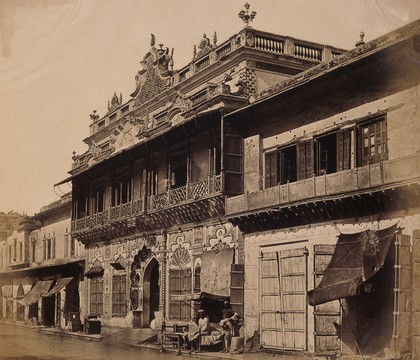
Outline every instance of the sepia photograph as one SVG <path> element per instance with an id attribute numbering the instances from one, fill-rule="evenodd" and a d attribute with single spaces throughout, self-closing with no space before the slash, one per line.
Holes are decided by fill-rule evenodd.
<path id="1" fill-rule="evenodd" d="M 285 360 L 420 360 L 420 2 L 416 0 L 118 0 L 0 0 L 0 360 L 204 359 Z"/>

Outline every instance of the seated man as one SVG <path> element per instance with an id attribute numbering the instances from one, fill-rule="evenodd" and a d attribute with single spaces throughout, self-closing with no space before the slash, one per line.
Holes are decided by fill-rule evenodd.
<path id="1" fill-rule="evenodd" d="M 221 335 L 222 339 L 223 348 L 220 352 L 230 352 L 231 343 L 231 339 L 234 335 L 234 326 L 239 322 L 240 318 L 239 314 L 238 314 L 233 311 L 229 302 L 225 300 L 224 304 L 223 315 L 222 314 L 223 319 L 219 323 L 222 329 Z"/>
<path id="2" fill-rule="evenodd" d="M 198 345 L 199 340 L 201 336 L 208 335 L 210 334 L 210 324 L 209 319 L 204 310 L 200 309 L 198 312 L 198 330 L 193 333 L 187 335 L 187 344 L 189 343 L 192 351 L 197 351 Z"/>

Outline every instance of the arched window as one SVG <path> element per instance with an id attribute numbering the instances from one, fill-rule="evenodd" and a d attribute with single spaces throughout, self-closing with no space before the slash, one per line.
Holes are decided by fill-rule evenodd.
<path id="1" fill-rule="evenodd" d="M 201 290 L 201 264 L 197 263 L 195 266 L 194 273 L 194 293 L 202 291 Z"/>

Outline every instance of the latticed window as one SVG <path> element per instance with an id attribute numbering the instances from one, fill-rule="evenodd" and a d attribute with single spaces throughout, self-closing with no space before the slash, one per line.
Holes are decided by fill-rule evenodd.
<path id="1" fill-rule="evenodd" d="M 127 302 L 126 279 L 126 273 L 121 275 L 113 275 L 112 280 L 112 316 L 117 317 L 121 317 L 126 316 L 127 312 Z"/>
<path id="2" fill-rule="evenodd" d="M 191 294 L 191 282 L 192 282 L 190 269 L 171 269 L 170 274 L 170 281 L 169 285 L 170 289 L 170 294 L 179 295 Z M 169 315 L 171 320 L 177 320 L 188 321 L 191 316 L 191 309 L 188 303 L 184 301 L 170 300 L 170 306 Z"/>
<path id="3" fill-rule="evenodd" d="M 90 280 L 90 314 L 101 315 L 103 312 L 103 278 L 101 277 L 95 277 Z"/>

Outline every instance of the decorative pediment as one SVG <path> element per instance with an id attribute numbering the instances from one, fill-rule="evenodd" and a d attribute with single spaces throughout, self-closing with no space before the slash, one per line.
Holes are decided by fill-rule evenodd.
<path id="1" fill-rule="evenodd" d="M 203 36 L 198 45 L 198 52 L 196 47 L 194 45 L 194 51 L 193 55 L 195 59 L 205 55 L 211 52 L 211 50 L 216 46 L 217 40 L 217 36 L 215 31 L 213 39 L 213 45 L 212 47 L 209 37 L 208 39 L 206 35 L 204 32 Z"/>
<path id="2" fill-rule="evenodd" d="M 163 46 L 163 44 L 159 44 L 159 49 L 155 47 L 155 37 L 152 33 L 151 48 L 149 52 L 148 52 L 140 63 L 142 67 L 135 76 L 136 86 L 136 90 L 130 95 L 134 98 L 136 98 L 136 105 L 140 105 L 152 99 L 170 86 L 170 77 L 172 73 L 173 61 L 173 48 L 171 52 L 169 52 L 169 48 Z"/>

